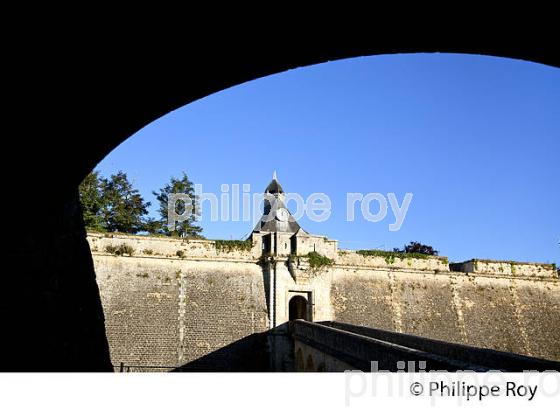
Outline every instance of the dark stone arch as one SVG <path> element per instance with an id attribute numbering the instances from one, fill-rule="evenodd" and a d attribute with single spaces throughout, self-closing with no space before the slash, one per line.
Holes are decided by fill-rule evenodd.
<path id="1" fill-rule="evenodd" d="M 560 58 L 553 42 L 547 45 L 547 36 L 535 31 L 501 30 L 498 40 L 496 34 L 485 36 L 482 42 L 471 39 L 465 43 L 460 28 L 449 30 L 439 39 L 389 40 L 386 35 L 377 35 L 368 28 L 365 33 L 350 33 L 334 42 L 329 34 L 333 27 L 318 28 L 310 36 L 294 32 L 279 43 L 273 41 L 274 29 L 259 30 L 259 42 L 235 37 L 236 30 L 198 47 L 192 40 L 201 34 L 184 32 L 176 38 L 184 52 L 177 53 L 169 37 L 158 43 L 152 31 L 149 38 L 121 37 L 107 33 L 107 38 L 89 42 L 89 29 L 70 28 L 71 36 L 57 36 L 50 27 L 17 50 L 9 49 L 4 54 L 6 79 L 15 86 L 6 88 L 5 99 L 10 102 L 6 115 L 10 144 L 3 152 L 6 158 L 16 158 L 22 163 L 4 185 L 4 192 L 20 193 L 24 182 L 32 181 L 33 199 L 18 201 L 19 217 L 5 220 L 4 232 L 9 232 L 8 259 L 23 261 L 18 271 L 5 276 L 3 306 L 7 319 L 3 330 L 9 337 L 3 340 L 1 370 L 111 370 L 111 365 L 104 330 L 104 319 L 88 244 L 77 199 L 77 185 L 109 152 L 139 129 L 175 109 L 208 95 L 240 83 L 294 68 L 344 58 L 393 53 L 434 52 L 454 52 L 511 57 L 560 67 Z M 423 31 L 423 27 L 408 26 L 409 30 Z M 155 61 L 157 65 L 144 64 L 145 60 Z M 25 289 L 25 295 L 13 290 Z M 38 333 L 42 342 L 36 343 Z M 42 202 L 38 213 L 37 202 Z M 32 316 L 34 325 L 28 325 Z"/>
<path id="2" fill-rule="evenodd" d="M 309 320 L 309 311 L 308 302 L 306 298 L 300 295 L 295 295 L 290 299 L 289 304 L 289 321 L 298 319 Z"/>

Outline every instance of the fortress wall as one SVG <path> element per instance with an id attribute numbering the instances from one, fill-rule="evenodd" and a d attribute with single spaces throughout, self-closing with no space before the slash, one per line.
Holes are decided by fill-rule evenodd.
<path id="1" fill-rule="evenodd" d="M 267 358 L 262 333 L 268 329 L 267 271 L 258 263 L 255 253 L 262 252 L 258 237 L 250 250 L 217 249 L 214 241 L 90 234 L 89 238 L 104 310 L 113 364 L 182 367 L 195 370 L 265 370 Z M 313 272 L 298 262 L 289 272 L 289 260 L 276 262 L 276 311 L 278 325 L 288 320 L 290 298 L 296 294 L 313 295 L 314 320 L 330 320 L 413 334 L 430 338 L 507 351 L 560 361 L 560 314 L 560 280 L 548 274 L 553 265 L 515 263 L 516 269 L 508 262 L 494 262 L 453 264 L 451 273 L 445 258 L 405 258 L 361 255 L 351 251 L 337 253 L 334 266 Z M 133 247 L 133 255 L 118 256 L 107 252 L 107 246 Z"/>
<path id="2" fill-rule="evenodd" d="M 254 353 L 255 344 L 262 340 L 239 341 L 252 334 L 265 331 L 268 326 L 263 278 L 261 267 L 252 262 L 199 261 L 149 256 L 118 256 L 92 252 L 105 316 L 112 363 L 117 366 L 122 362 L 126 365 L 139 366 L 184 366 L 199 369 L 210 367 L 219 369 L 229 365 L 240 365 L 232 362 L 224 362 L 223 355 L 229 352 L 229 356 L 244 360 L 243 354 Z M 262 364 L 254 362 L 254 367 Z"/>
<path id="3" fill-rule="evenodd" d="M 163 237 L 145 236 L 146 237 L 121 234 L 88 233 L 87 239 L 90 245 L 92 252 L 107 253 L 108 246 L 117 247 L 121 245 L 126 245 L 131 247 L 134 251 L 133 256 L 150 256 L 181 259 L 183 258 L 200 259 L 214 259 L 219 258 L 241 260 L 254 260 L 258 259 L 262 252 L 260 247 L 254 246 L 249 250 L 230 249 L 226 250 L 217 249 L 215 241 L 209 240 L 187 239 Z"/>
<path id="4" fill-rule="evenodd" d="M 181 299 L 180 329 L 184 329 L 184 339 L 181 344 L 180 363 L 189 363 L 212 352 L 212 356 L 200 361 L 194 369 L 236 370 L 263 370 L 257 367 L 268 363 L 258 363 L 256 356 L 264 353 L 264 346 L 255 347 L 255 343 L 261 343 L 265 340 L 243 340 L 251 335 L 268 330 L 267 304 L 262 270 L 260 266 L 254 263 L 241 263 L 207 262 L 203 263 L 189 262 L 182 267 L 181 280 L 184 295 Z"/>
<path id="5" fill-rule="evenodd" d="M 534 356 L 549 358 L 560 361 L 560 281 L 548 281 L 536 282 L 519 280 L 515 281 L 516 285 L 515 289 L 520 313 L 521 328 L 524 329 L 524 333 L 529 342 L 529 353 Z"/>
<path id="6" fill-rule="evenodd" d="M 93 257 L 106 323 L 106 331 L 110 347 L 111 360 L 114 366 L 118 366 L 122 361 L 125 365 L 138 365 L 176 366 L 179 342 L 178 327 L 179 283 L 172 269 L 162 269 L 161 263 L 156 259 L 148 259 L 99 255 L 94 253 Z"/>
<path id="7" fill-rule="evenodd" d="M 534 263 L 507 261 L 482 260 L 474 259 L 467 262 L 452 264 L 454 270 L 469 273 L 487 274 L 495 276 L 514 277 L 543 278 L 547 278 L 551 279 L 558 278 L 558 274 L 555 265 L 551 264 Z"/>
<path id="8" fill-rule="evenodd" d="M 331 292 L 335 321 L 403 332 L 447 341 L 535 356 L 553 360 L 560 360 L 560 343 L 558 339 L 560 298 L 560 281 L 554 280 L 494 277 L 460 274 L 396 270 L 334 268 Z"/>
<path id="9" fill-rule="evenodd" d="M 465 326 L 464 343 L 475 346 L 490 348 L 522 354 L 527 354 L 527 345 L 528 341 L 523 338 L 523 331 L 517 319 L 518 302 L 512 293 L 510 287 L 515 285 L 513 279 L 481 277 L 461 275 L 457 277 L 457 292 L 458 296 L 455 309 L 461 312 Z"/>
<path id="10" fill-rule="evenodd" d="M 354 251 L 344 250 L 338 252 L 336 259 L 336 264 L 341 265 L 363 267 L 370 267 L 390 269 L 398 268 L 408 270 L 412 269 L 415 270 L 442 271 L 449 271 L 449 266 L 447 258 L 434 256 L 423 258 L 412 258 L 393 256 L 365 256 Z"/>
<path id="11" fill-rule="evenodd" d="M 398 305 L 393 304 L 392 295 L 392 289 L 388 272 L 371 270 L 355 270 L 336 268 L 333 273 L 333 279 L 331 287 L 331 298 L 333 309 L 334 320 L 342 322 L 365 326 L 370 326 L 388 330 L 398 331 Z"/>
<path id="12" fill-rule="evenodd" d="M 454 295 L 452 278 L 446 274 L 422 273 L 403 273 L 397 272 L 393 274 L 395 282 L 392 301 L 399 306 L 401 325 L 399 331 L 406 333 L 418 335 L 436 339 L 441 339 L 453 342 L 462 342 L 462 325 L 458 320 L 457 314 L 454 308 Z"/>
<path id="13" fill-rule="evenodd" d="M 297 255 L 306 255 L 311 252 L 317 252 L 322 255 L 326 256 L 330 258 L 337 258 L 337 253 L 338 241 L 329 239 L 325 237 L 315 236 L 303 236 L 298 238 L 297 249 Z"/>

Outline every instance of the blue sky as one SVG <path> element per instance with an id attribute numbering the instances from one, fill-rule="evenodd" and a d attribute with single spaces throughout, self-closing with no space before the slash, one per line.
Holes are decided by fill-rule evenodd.
<path id="1" fill-rule="evenodd" d="M 446 54 L 411 54 L 368 57 L 338 61 L 292 70 L 227 89 L 171 112 L 137 132 L 107 156 L 97 167 L 105 177 L 119 170 L 126 171 L 148 201 L 155 202 L 151 191 L 165 184 L 171 176 L 185 171 L 194 182 L 202 184 L 204 191 L 219 194 L 221 184 L 251 184 L 251 192 L 263 192 L 275 169 L 285 190 L 307 196 L 315 192 L 325 192 L 332 200 L 332 216 L 325 222 L 313 222 L 304 217 L 299 224 L 308 231 L 338 239 L 342 249 L 392 249 L 414 240 L 429 244 L 454 261 L 483 258 L 560 263 L 559 165 L 560 141 L 560 69 L 522 61 L 482 56 Z M 387 225 L 394 222 L 391 210 L 383 221 L 371 223 L 358 216 L 354 222 L 346 222 L 346 192 L 396 193 L 399 203 L 408 192 L 414 195 L 400 231 L 390 232 Z M 207 238 L 239 239 L 251 231 L 252 222 L 211 222 L 205 206 L 201 223 Z"/>

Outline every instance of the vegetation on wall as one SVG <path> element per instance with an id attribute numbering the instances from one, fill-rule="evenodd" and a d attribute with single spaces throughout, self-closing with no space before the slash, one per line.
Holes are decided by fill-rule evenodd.
<path id="1" fill-rule="evenodd" d="M 356 253 L 366 256 L 390 257 L 395 258 L 402 258 L 400 259 L 408 258 L 429 259 L 429 255 L 418 253 L 407 253 L 392 251 L 387 251 L 375 249 L 369 250 L 357 250 Z"/>
<path id="2" fill-rule="evenodd" d="M 393 248 L 393 252 L 401 253 L 418 254 L 437 256 L 440 253 L 431 246 L 420 243 L 421 242 L 411 241 L 409 244 L 405 245 L 402 249 L 398 248 Z"/>
<path id="3" fill-rule="evenodd" d="M 215 240 L 216 250 L 220 252 L 230 252 L 238 250 L 241 251 L 250 251 L 253 245 L 252 240 L 248 239 L 249 240 Z"/>
<path id="4" fill-rule="evenodd" d="M 373 249 L 371 250 L 358 250 L 355 252 L 365 257 L 369 256 L 378 257 L 384 257 L 386 264 L 393 264 L 396 259 L 430 259 L 432 255 L 428 255 L 420 253 L 408 253 Z M 445 257 L 438 257 L 444 264 L 448 264 L 448 259 Z"/>
<path id="5" fill-rule="evenodd" d="M 433 256 L 436 256 L 440 253 L 431 246 L 423 244 L 419 242 L 411 241 L 410 243 L 402 248 L 394 248 L 393 251 L 388 251 L 375 249 L 365 250 L 359 250 L 355 252 L 364 256 L 383 257 L 387 264 L 393 264 L 396 259 L 428 259 Z M 447 264 L 448 262 L 447 257 L 439 257 L 442 263 Z M 408 265 L 410 266 L 409 260 Z"/>
<path id="6" fill-rule="evenodd" d="M 320 269 L 324 267 L 332 266 L 334 264 L 334 260 L 329 258 L 326 256 L 322 255 L 315 251 L 313 251 L 308 253 L 305 257 L 307 257 L 309 262 L 310 267 L 313 269 Z"/>
<path id="7" fill-rule="evenodd" d="M 134 248 L 129 245 L 123 244 L 121 244 L 117 246 L 111 245 L 107 245 L 104 250 L 108 253 L 118 256 L 127 255 L 132 256 L 134 253 Z"/>
<path id="8" fill-rule="evenodd" d="M 547 263 L 527 262 L 518 261 L 504 260 L 481 259 L 474 259 L 470 260 L 474 263 L 475 267 L 476 267 L 478 263 L 496 264 L 497 263 L 505 264 L 509 264 L 512 268 L 518 265 L 522 265 L 526 264 L 538 266 L 546 268 L 551 267 L 556 268 L 556 266 L 553 262 L 552 264 Z"/>

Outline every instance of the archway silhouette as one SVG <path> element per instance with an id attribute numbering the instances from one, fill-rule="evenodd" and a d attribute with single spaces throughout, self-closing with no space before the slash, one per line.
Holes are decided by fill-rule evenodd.
<path id="1" fill-rule="evenodd" d="M 298 36 L 262 47 L 262 42 L 267 43 L 267 33 L 261 32 L 259 43 L 241 40 L 231 33 L 213 43 L 194 49 L 188 32 L 180 40 L 191 47 L 183 53 L 169 52 L 163 46 L 146 49 L 146 42 L 139 39 L 136 43 L 113 36 L 93 44 L 80 40 L 80 35 L 73 29 L 71 38 L 51 40 L 46 32 L 35 42 L 26 45 L 25 53 L 5 57 L 23 77 L 17 84 L 13 98 L 6 96 L 8 101 L 13 101 L 15 131 L 10 137 L 12 144 L 5 153 L 9 157 L 25 159 L 25 166 L 18 167 L 18 175 L 6 181 L 5 192 L 21 192 L 22 181 L 33 181 L 33 197 L 42 199 L 39 225 L 37 217 L 37 201 L 18 201 L 18 212 L 21 218 L 7 218 L 4 230 L 11 235 L 8 254 L 24 262 L 17 273 L 9 275 L 3 283 L 6 289 L 4 301 L 8 319 L 4 329 L 11 337 L 3 339 L 1 370 L 111 370 L 102 309 L 90 252 L 77 199 L 77 188 L 81 180 L 113 149 L 141 128 L 173 110 L 203 97 L 240 83 L 294 68 L 345 58 L 393 53 L 436 52 L 470 53 L 522 59 L 559 67 L 560 59 L 552 44 L 548 49 L 538 37 L 519 42 L 514 32 L 501 32 L 502 37 L 509 39 L 507 44 L 492 44 L 492 37 L 487 37 L 484 44 L 449 46 L 455 35 L 447 30 L 445 39 L 438 42 L 393 42 L 379 39 L 371 33 L 333 42 L 325 28 L 314 32 L 313 37 Z M 138 56 L 149 56 L 157 65 L 141 64 Z M 41 64 L 40 57 L 49 49 L 49 64 Z M 41 344 L 36 342 L 36 334 L 42 334 Z M 34 326 L 29 326 L 28 317 L 34 317 Z M 26 289 L 24 296 L 13 289 Z M 463 34 L 455 31 L 457 40 Z"/>

